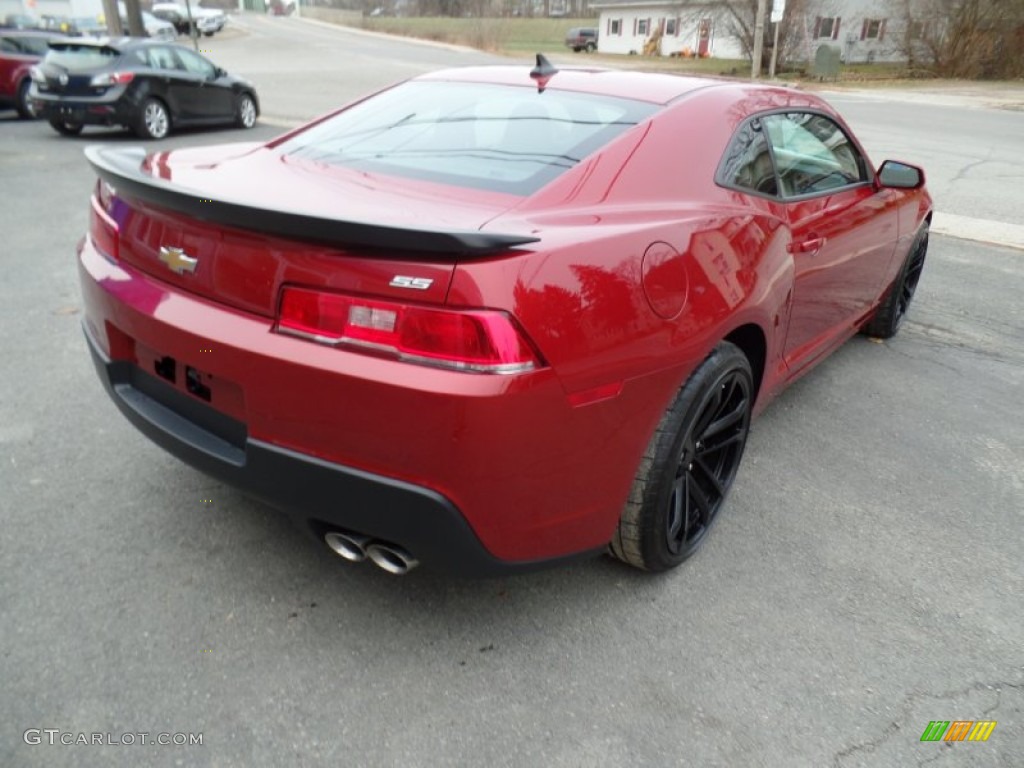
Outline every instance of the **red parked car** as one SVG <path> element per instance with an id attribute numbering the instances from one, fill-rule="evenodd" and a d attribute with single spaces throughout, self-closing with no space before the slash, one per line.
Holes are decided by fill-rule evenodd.
<path id="1" fill-rule="evenodd" d="M 603 551 L 653 572 L 676 566 L 700 547 L 737 475 L 751 417 L 788 384 L 860 330 L 884 338 L 897 332 L 922 273 L 932 209 L 921 169 L 889 160 L 876 169 L 839 115 L 820 97 L 779 87 L 631 72 L 556 70 L 542 61 L 532 74 L 513 66 L 432 73 L 390 88 L 270 142 L 159 152 L 149 155 L 109 146 L 86 151 L 100 178 L 92 198 L 90 230 L 79 249 L 86 335 L 101 379 L 123 413 L 149 437 L 192 465 L 292 513 L 339 554 L 401 574 L 421 560 L 469 573 L 500 573 Z"/>
<path id="2" fill-rule="evenodd" d="M 0 109 L 11 108 L 15 109 L 21 118 L 30 118 L 34 116 L 28 95 L 31 82 L 30 70 L 46 54 L 49 41 L 56 38 L 53 32 L 19 29 L 0 29 Z"/>

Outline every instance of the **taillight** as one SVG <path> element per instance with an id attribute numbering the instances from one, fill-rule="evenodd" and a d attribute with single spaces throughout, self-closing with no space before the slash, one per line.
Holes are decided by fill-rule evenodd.
<path id="1" fill-rule="evenodd" d="M 503 312 L 491 310 L 451 310 L 288 287 L 282 292 L 277 331 L 310 339 L 324 344 L 360 348 L 393 357 L 405 361 L 477 373 L 517 374 L 533 370 L 541 364 L 540 359 L 511 318 Z"/>
<path id="2" fill-rule="evenodd" d="M 111 215 L 115 200 L 115 190 L 102 180 L 99 179 L 95 193 L 91 199 L 90 214 L 90 237 L 98 249 L 113 259 L 117 259 L 119 255 L 119 226 Z"/>
<path id="3" fill-rule="evenodd" d="M 131 82 L 136 75 L 132 72 L 116 72 L 112 73 L 105 73 L 96 75 L 91 78 L 90 83 L 90 87 L 106 87 L 121 84 L 125 84 Z"/>

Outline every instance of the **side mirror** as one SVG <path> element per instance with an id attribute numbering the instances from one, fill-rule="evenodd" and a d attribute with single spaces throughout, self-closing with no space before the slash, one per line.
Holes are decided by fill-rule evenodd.
<path id="1" fill-rule="evenodd" d="M 923 170 L 915 166 L 892 160 L 886 160 L 879 168 L 877 174 L 878 184 L 882 187 L 905 189 L 916 189 L 922 187 L 925 179 Z"/>

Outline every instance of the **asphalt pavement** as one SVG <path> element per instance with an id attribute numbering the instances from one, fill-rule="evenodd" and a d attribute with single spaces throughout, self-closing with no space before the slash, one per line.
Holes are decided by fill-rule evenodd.
<path id="1" fill-rule="evenodd" d="M 143 438 L 118 413 L 99 385 L 82 337 L 74 246 L 85 230 L 92 177 L 81 151 L 91 142 L 138 144 L 128 133 L 94 132 L 74 140 L 0 112 L 0 317 L 0 767 L 72 766 L 674 766 L 868 768 L 1021 766 L 1024 753 L 1024 412 L 1024 252 L 942 236 L 934 237 L 917 298 L 901 334 L 884 344 L 857 337 L 787 391 L 757 421 L 728 507 L 702 552 L 673 573 L 651 577 L 604 558 L 512 579 L 459 582 L 422 567 L 403 578 L 341 561 L 271 510 L 185 466 Z M 251 38 L 211 39 L 226 59 L 253 60 L 269 120 L 305 109 L 322 111 L 392 75 L 488 57 L 382 40 L 340 47 L 327 30 L 304 33 L 300 21 L 253 18 Z M 920 742 L 933 720 L 990 720 L 998 723 L 985 743 Z M 268 138 L 283 128 L 266 122 L 252 131 L 221 130 L 177 134 L 154 149 Z M 978 195 L 965 216 L 995 219 L 1003 202 Z M 868 108 L 859 127 L 881 140 L 891 128 Z M 151 744 L 162 733 L 202 739 L 202 744 Z M 933 137 L 937 151 L 961 152 L 954 135 Z M 96 734 L 128 744 L 60 744 Z M 330 73 L 321 80 L 302 76 L 316 59 Z"/>

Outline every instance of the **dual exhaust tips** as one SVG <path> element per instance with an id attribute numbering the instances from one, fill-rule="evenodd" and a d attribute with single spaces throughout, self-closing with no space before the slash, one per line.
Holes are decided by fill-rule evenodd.
<path id="1" fill-rule="evenodd" d="M 344 559 L 354 563 L 361 562 L 368 559 L 382 569 L 394 575 L 404 575 L 417 566 L 420 562 L 402 547 L 358 534 L 338 531 L 327 532 L 324 538 L 329 548 Z"/>

